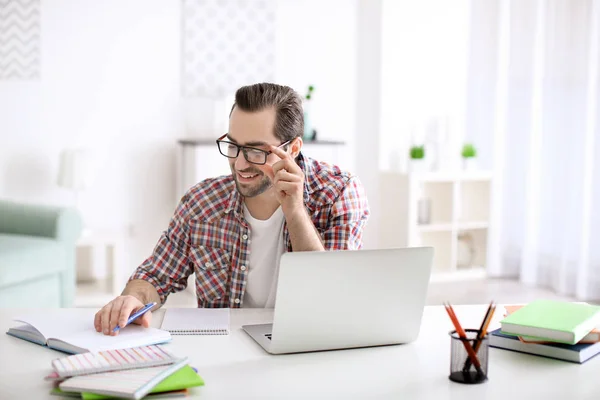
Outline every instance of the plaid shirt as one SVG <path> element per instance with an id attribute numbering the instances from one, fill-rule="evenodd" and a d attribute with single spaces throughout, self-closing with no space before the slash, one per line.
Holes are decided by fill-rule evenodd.
<path id="1" fill-rule="evenodd" d="M 232 174 L 205 180 L 192 187 L 182 198 L 167 229 L 161 236 L 152 254 L 135 270 L 130 279 L 141 279 L 150 282 L 157 290 L 163 305 L 170 293 L 186 289 L 187 279 L 194 272 L 199 307 L 214 308 L 238 308 L 242 306 L 244 293 L 247 281 L 252 233 L 243 213 L 243 198 L 237 191 Z M 320 234 L 325 250 L 355 250 L 362 248 L 362 231 L 370 214 L 366 197 L 361 184 L 358 179 L 333 166 L 313 160 L 301 154 L 298 158 L 298 163 L 305 175 L 304 202 L 313 223 Z M 292 251 L 288 230 L 284 223 L 284 234 L 287 251 Z"/>

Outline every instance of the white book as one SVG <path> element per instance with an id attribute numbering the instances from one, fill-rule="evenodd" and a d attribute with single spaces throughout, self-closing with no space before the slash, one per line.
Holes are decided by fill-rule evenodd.
<path id="1" fill-rule="evenodd" d="M 161 328 L 169 332 L 174 335 L 226 335 L 230 333 L 230 310 L 227 308 L 166 308 Z"/>
<path id="2" fill-rule="evenodd" d="M 132 399 L 140 399 L 144 397 L 157 385 L 162 381 L 180 369 L 187 365 L 187 357 L 174 364 L 162 366 L 101 373 L 71 377 L 59 384 L 59 388 L 63 391 L 68 392 L 76 392 L 80 393 L 85 392 Z"/>
<path id="3" fill-rule="evenodd" d="M 77 354 L 85 352 L 127 348 L 165 343 L 171 340 L 170 332 L 155 328 L 145 328 L 139 325 L 131 324 L 121 329 L 116 336 L 105 335 L 101 332 L 96 332 L 94 325 L 94 316 L 97 310 L 89 309 L 58 309 L 49 314 L 42 311 L 33 313 L 16 318 L 15 322 L 19 322 L 23 325 L 10 328 L 6 333 L 12 336 L 60 351 L 73 354 Z"/>

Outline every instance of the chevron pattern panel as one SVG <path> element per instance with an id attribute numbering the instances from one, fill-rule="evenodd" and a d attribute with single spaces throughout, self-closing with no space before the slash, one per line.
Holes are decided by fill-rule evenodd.
<path id="1" fill-rule="evenodd" d="M 182 0 L 182 96 L 187 97 L 206 97 L 221 98 L 231 94 L 240 86 L 261 81 L 273 81 L 275 74 L 275 44 L 276 0 Z"/>
<path id="2" fill-rule="evenodd" d="M 40 76 L 40 0 L 0 0 L 0 80 L 37 80 Z"/>

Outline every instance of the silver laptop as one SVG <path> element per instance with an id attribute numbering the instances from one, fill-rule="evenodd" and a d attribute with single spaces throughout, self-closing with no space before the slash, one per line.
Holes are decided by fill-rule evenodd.
<path id="1" fill-rule="evenodd" d="M 408 343 L 415 340 L 419 334 L 422 315 L 426 299 L 434 252 L 432 246 L 394 249 L 284 253 L 281 259 L 273 324 L 247 325 L 241 327 L 270 354 L 280 354 L 365 347 Z"/>

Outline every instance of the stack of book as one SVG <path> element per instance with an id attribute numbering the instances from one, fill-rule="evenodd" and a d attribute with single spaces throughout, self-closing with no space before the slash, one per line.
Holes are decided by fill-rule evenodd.
<path id="1" fill-rule="evenodd" d="M 489 338 L 489 345 L 493 347 L 541 356 L 573 362 L 582 364 L 600 352 L 600 307 L 582 303 L 576 303 L 548 300 L 538 300 L 523 306 L 506 306 L 505 318 L 500 322 L 501 328 L 491 332 Z"/>
<path id="2" fill-rule="evenodd" d="M 204 385 L 204 381 L 193 368 L 189 367 L 187 357 L 177 357 L 160 345 L 150 345 L 137 347 L 90 352 L 55 359 L 51 362 L 53 371 L 44 379 L 53 382 L 53 387 L 50 393 L 54 395 L 83 398 L 87 400 L 98 399 L 119 398 L 134 399 L 185 396 L 189 388 Z"/>

